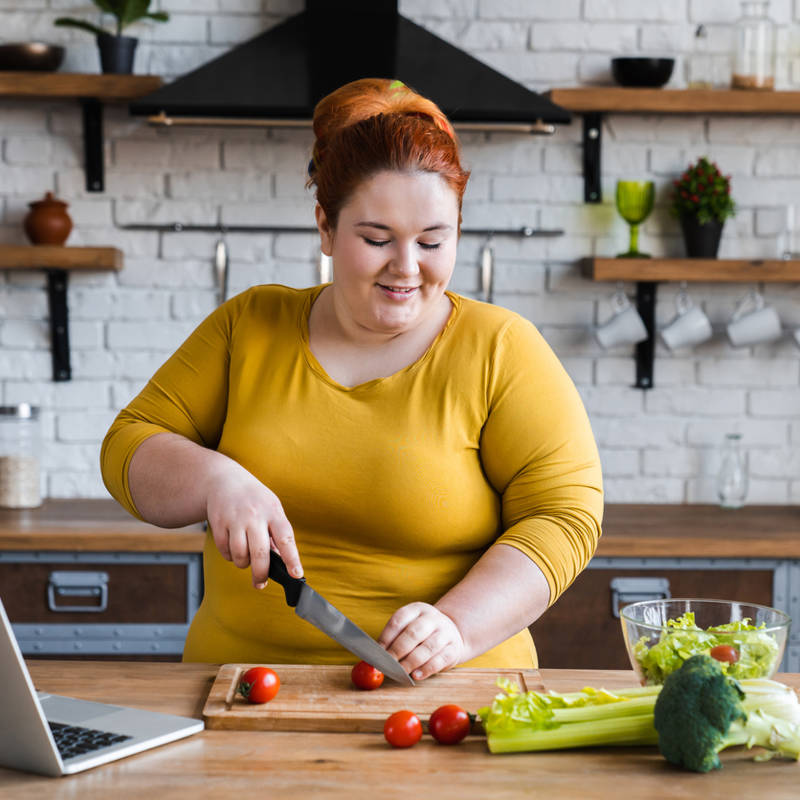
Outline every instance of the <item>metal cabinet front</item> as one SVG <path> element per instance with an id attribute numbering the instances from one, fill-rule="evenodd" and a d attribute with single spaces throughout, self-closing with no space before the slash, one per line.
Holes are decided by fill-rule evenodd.
<path id="1" fill-rule="evenodd" d="M 117 655 L 180 656 L 192 617 L 198 608 L 202 593 L 201 555 L 197 553 L 130 553 L 10 552 L 0 552 L 0 593 L 24 655 Z"/>

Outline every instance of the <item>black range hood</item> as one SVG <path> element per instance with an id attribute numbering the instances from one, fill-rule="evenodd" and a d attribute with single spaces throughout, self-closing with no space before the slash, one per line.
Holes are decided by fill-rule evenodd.
<path id="1" fill-rule="evenodd" d="M 536 133 L 553 133 L 553 124 L 571 122 L 571 113 L 500 73 L 398 14 L 397 0 L 306 0 L 307 9 L 160 89 L 129 104 L 132 115 L 147 115 L 154 124 L 309 125 L 316 102 L 334 89 L 354 79 L 365 77 L 397 78 L 435 101 L 459 128 L 527 130 Z"/>

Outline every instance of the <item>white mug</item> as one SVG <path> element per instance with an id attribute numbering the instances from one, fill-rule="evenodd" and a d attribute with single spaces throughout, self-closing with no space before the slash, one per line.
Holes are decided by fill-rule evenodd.
<path id="1" fill-rule="evenodd" d="M 739 302 L 727 326 L 727 331 L 731 344 L 735 347 L 744 347 L 779 339 L 782 333 L 780 319 L 775 309 L 770 306 L 766 306 L 763 296 L 757 291 L 753 291 Z"/>
<path id="2" fill-rule="evenodd" d="M 619 289 L 614 295 L 611 300 L 614 313 L 610 319 L 595 330 L 595 335 L 600 344 L 607 349 L 617 346 L 634 344 L 646 340 L 648 336 L 648 332 L 640 315 L 623 290 Z"/>
<path id="3" fill-rule="evenodd" d="M 694 304 L 683 286 L 676 298 L 676 316 L 661 331 L 662 338 L 669 349 L 673 351 L 701 343 L 711 338 L 713 334 L 712 326 L 705 312 L 698 306 Z"/>

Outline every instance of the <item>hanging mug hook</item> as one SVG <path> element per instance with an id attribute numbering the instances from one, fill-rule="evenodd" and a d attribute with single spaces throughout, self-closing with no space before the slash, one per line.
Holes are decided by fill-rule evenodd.
<path id="1" fill-rule="evenodd" d="M 481 298 L 484 302 L 493 303 L 494 259 L 493 234 L 489 233 L 488 237 L 481 251 Z"/>
<path id="2" fill-rule="evenodd" d="M 228 283 L 229 257 L 227 245 L 225 237 L 225 230 L 224 226 L 219 226 L 220 236 L 215 246 L 214 261 L 215 275 L 218 292 L 218 305 L 224 303 L 227 298 Z"/>

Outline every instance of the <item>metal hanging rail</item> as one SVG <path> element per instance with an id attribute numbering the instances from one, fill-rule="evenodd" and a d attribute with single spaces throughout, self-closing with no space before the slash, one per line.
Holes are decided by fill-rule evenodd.
<path id="1" fill-rule="evenodd" d="M 246 233 L 317 233 L 318 229 L 314 226 L 279 226 L 261 225 L 257 226 L 214 224 L 198 225 L 176 222 L 167 224 L 157 224 L 139 223 L 117 226 L 123 230 L 170 232 Z M 481 228 L 462 228 L 461 233 L 466 235 L 497 236 L 516 236 L 525 238 L 556 237 L 564 235 L 564 229 L 543 229 L 530 226 L 524 226 L 517 228 L 503 229 Z"/>

